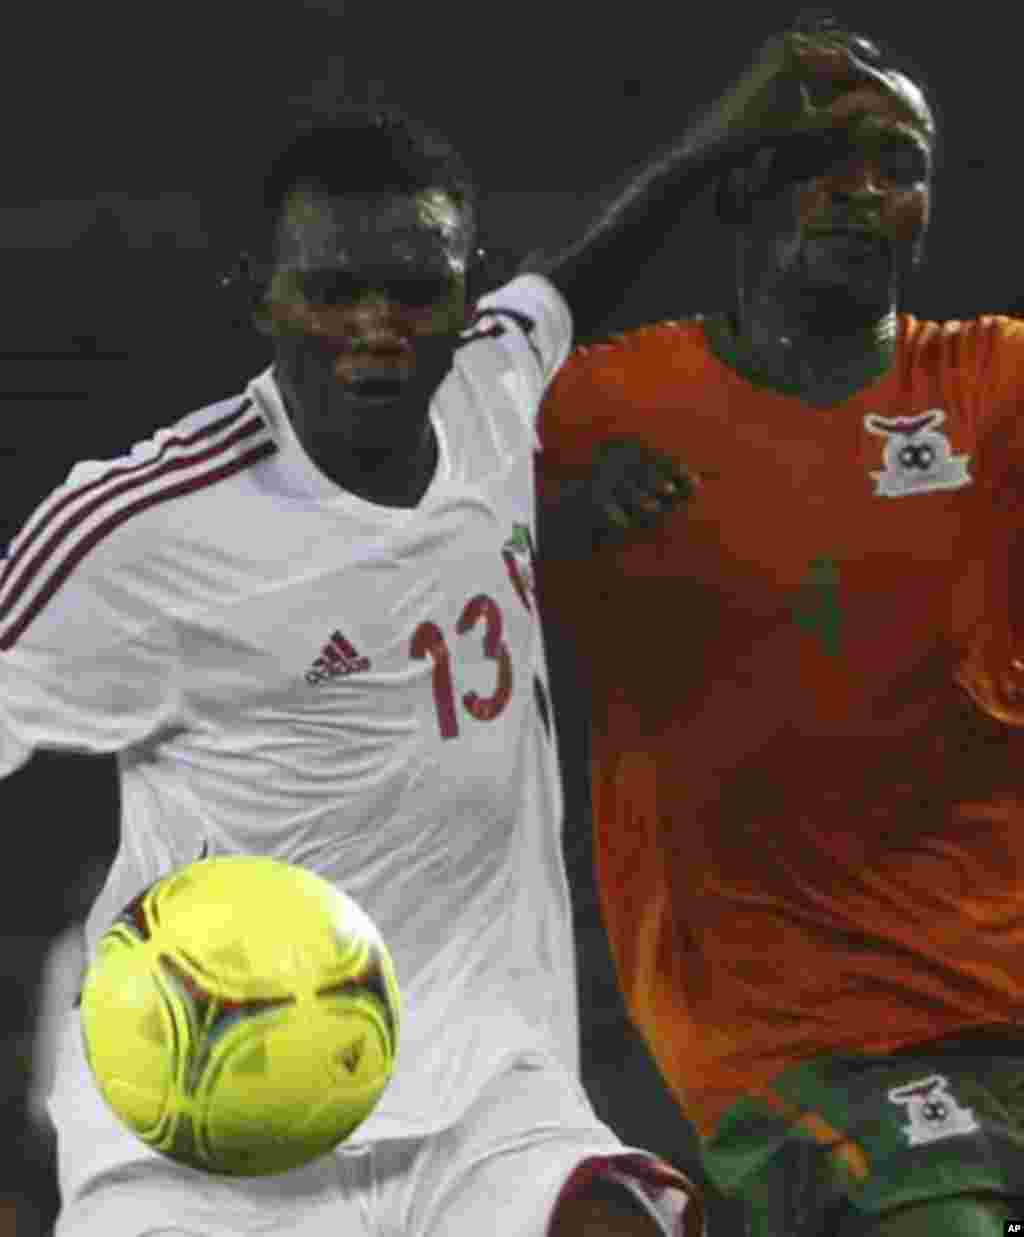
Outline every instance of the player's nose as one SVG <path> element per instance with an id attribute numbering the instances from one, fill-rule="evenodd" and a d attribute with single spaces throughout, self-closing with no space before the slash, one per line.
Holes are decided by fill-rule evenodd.
<path id="1" fill-rule="evenodd" d="M 845 202 L 861 201 L 866 202 L 877 200 L 884 196 L 885 188 L 877 167 L 870 161 L 864 160 L 851 165 L 839 176 L 832 183 L 832 196 L 836 201 Z"/>
<path id="2" fill-rule="evenodd" d="M 316 310 L 312 316 L 313 333 L 326 337 L 356 337 L 369 347 L 387 347 L 395 344 L 403 338 L 395 307 L 384 295 L 365 298 L 356 303 Z"/>

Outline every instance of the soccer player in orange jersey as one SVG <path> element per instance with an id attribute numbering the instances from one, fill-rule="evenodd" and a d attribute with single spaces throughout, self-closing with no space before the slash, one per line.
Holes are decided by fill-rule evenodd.
<path id="1" fill-rule="evenodd" d="M 700 1131 L 706 1171 L 722 1190 L 745 1200 L 754 1237 L 1000 1237 L 1024 1196 L 1024 384 L 1024 323 L 998 317 L 935 324 L 897 311 L 904 276 L 919 259 L 927 227 L 937 132 L 935 111 L 916 79 L 870 42 L 824 19 L 776 37 L 689 136 L 698 161 L 722 141 L 762 132 L 758 151 L 719 180 L 719 210 L 736 234 L 735 301 L 732 313 L 653 325 L 576 351 L 549 391 L 542 423 L 544 484 L 580 517 L 549 525 L 566 546 L 602 504 L 622 522 L 643 520 L 651 481 L 623 488 L 622 460 L 632 450 L 639 472 L 687 469 L 697 482 L 689 503 L 595 558 L 541 566 L 548 610 L 573 632 L 593 690 L 592 780 L 597 868 L 606 922 L 627 1003 L 673 1093 Z M 606 492 L 579 484 L 599 443 L 627 442 Z"/>

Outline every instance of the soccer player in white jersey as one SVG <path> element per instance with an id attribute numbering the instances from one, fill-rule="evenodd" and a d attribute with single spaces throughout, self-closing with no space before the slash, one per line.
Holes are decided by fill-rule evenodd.
<path id="1" fill-rule="evenodd" d="M 62 1035 L 50 1110 L 57 1129 L 62 1208 L 57 1237 L 219 1237 L 265 1230 L 302 1237 L 501 1237 L 693 1237 L 701 1228 L 699 1199 L 680 1173 L 643 1150 L 625 1147 L 596 1117 L 578 1083 L 574 953 L 560 838 L 562 803 L 542 641 L 533 587 L 535 419 L 541 394 L 570 347 L 569 299 L 593 288 L 586 246 L 533 264 L 468 310 L 466 289 L 474 252 L 474 192 L 459 159 L 446 143 L 396 114 L 376 112 L 302 135 L 274 164 L 266 183 L 267 264 L 252 267 L 257 322 L 273 344 L 274 363 L 240 395 L 195 412 L 113 462 L 84 462 L 31 516 L 11 545 L 0 581 L 0 774 L 12 772 L 39 747 L 117 754 L 122 800 L 121 848 L 86 926 L 89 951 L 119 909 L 160 875 L 205 855 L 263 852 L 310 867 L 352 894 L 377 922 L 395 957 L 407 1011 L 398 1070 L 378 1109 L 338 1153 L 276 1179 L 226 1180 L 188 1170 L 152 1152 L 117 1123 L 90 1082 L 74 1011 Z M 620 482 L 620 507 L 669 506 L 685 495 L 685 479 L 604 468 L 595 495 Z M 625 219 L 611 213 L 586 235 L 609 246 Z"/>

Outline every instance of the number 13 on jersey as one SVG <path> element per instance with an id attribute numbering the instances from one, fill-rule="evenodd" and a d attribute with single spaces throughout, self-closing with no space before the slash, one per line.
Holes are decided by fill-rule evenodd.
<path id="1" fill-rule="evenodd" d="M 455 631 L 458 637 L 468 637 L 480 623 L 484 624 L 482 639 L 485 658 L 496 662 L 496 682 L 494 690 L 488 697 L 473 691 L 465 693 L 461 699 L 465 711 L 477 721 L 490 721 L 498 717 L 507 705 L 513 691 L 513 672 L 511 656 L 502 636 L 503 624 L 501 611 L 497 603 L 487 595 L 481 594 L 471 599 L 464 608 L 456 624 Z M 430 658 L 433 664 L 432 685 L 439 729 L 443 739 L 453 739 L 459 735 L 458 713 L 455 696 L 450 650 L 443 631 L 432 620 L 419 624 L 410 642 L 410 656 L 416 659 Z"/>

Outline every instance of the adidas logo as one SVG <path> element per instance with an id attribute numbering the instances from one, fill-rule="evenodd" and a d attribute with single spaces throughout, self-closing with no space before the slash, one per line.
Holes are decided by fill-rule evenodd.
<path id="1" fill-rule="evenodd" d="M 366 671 L 370 669 L 371 664 L 370 659 L 360 655 L 352 643 L 339 631 L 335 631 L 328 642 L 324 645 L 320 656 L 315 660 L 305 676 L 307 682 L 313 685 L 318 685 L 333 678 Z"/>

